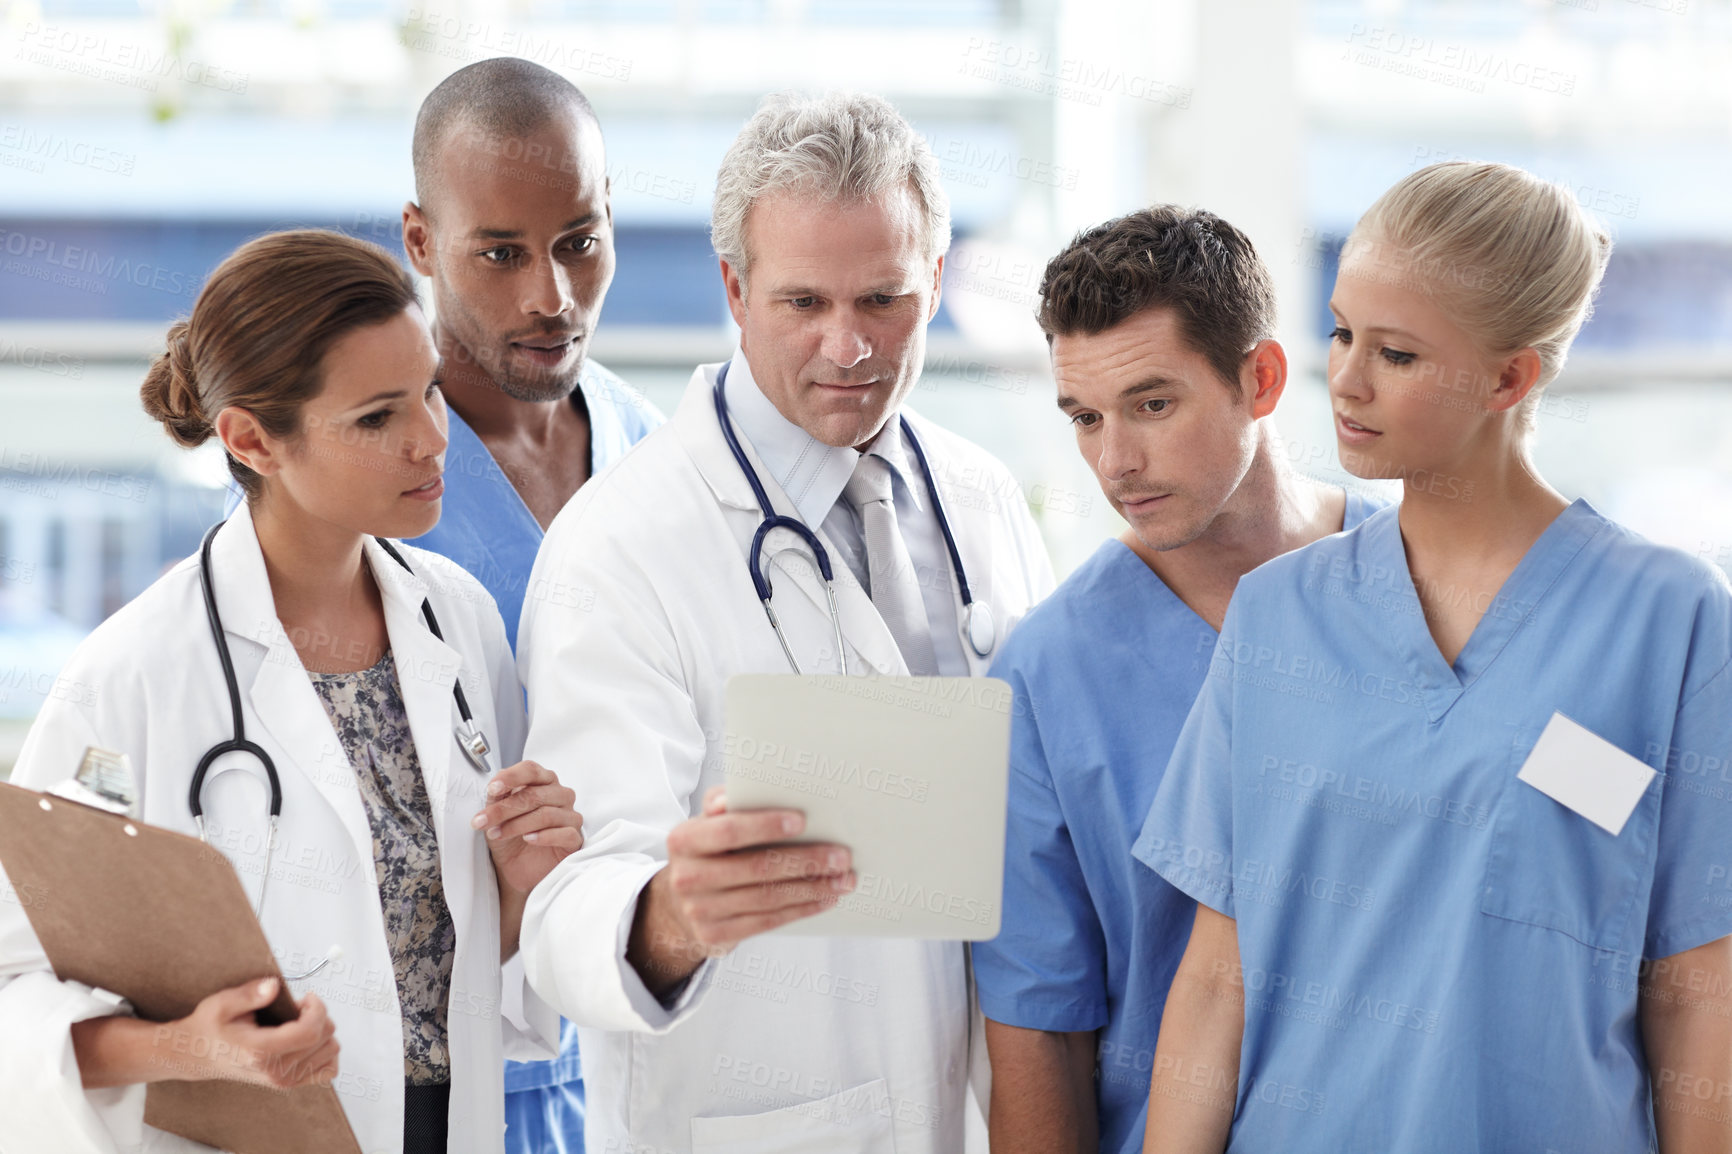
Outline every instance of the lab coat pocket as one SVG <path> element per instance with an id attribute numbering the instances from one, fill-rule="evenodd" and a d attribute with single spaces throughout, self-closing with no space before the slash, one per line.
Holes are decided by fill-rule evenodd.
<path id="1" fill-rule="evenodd" d="M 1642 950 L 1643 926 L 1631 922 L 1654 866 L 1659 810 L 1665 775 L 1656 773 L 1619 834 L 1615 835 L 1517 777 L 1543 730 L 1536 726 L 1519 727 L 1513 741 L 1506 779 L 1494 811 L 1482 893 L 1482 911 L 1493 916 L 1552 929 L 1592 948 L 1635 954 Z"/>
<path id="2" fill-rule="evenodd" d="M 756 1114 L 720 1117 L 693 1117 L 690 1122 L 693 1154 L 894 1154 L 895 1146 L 891 1104 L 885 1080 L 877 1079 L 830 1096 Z"/>

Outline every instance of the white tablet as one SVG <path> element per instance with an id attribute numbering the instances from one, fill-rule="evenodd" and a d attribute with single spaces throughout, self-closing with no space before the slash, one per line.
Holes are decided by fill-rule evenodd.
<path id="1" fill-rule="evenodd" d="M 723 756 L 729 809 L 793 808 L 805 812 L 808 826 L 798 842 L 833 842 L 850 847 L 859 885 L 832 909 L 772 932 L 795 935 L 893 937 L 982 941 L 996 936 L 1000 926 L 1012 692 L 1007 683 L 994 678 L 801 676 L 797 675 L 734 675 L 727 684 Z"/>

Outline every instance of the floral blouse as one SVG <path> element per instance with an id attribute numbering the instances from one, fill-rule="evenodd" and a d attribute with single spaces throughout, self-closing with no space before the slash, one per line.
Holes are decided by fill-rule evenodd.
<path id="1" fill-rule="evenodd" d="M 439 848 L 429 799 L 408 722 L 392 653 L 388 652 L 373 668 L 353 673 L 308 673 L 355 773 L 371 827 L 380 901 L 403 1019 L 405 1078 L 409 1085 L 432 1085 L 449 1082 L 448 1007 L 455 948 L 455 927 L 444 898 Z"/>

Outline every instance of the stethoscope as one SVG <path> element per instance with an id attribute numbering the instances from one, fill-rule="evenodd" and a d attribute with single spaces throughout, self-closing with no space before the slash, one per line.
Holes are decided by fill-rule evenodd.
<path id="1" fill-rule="evenodd" d="M 261 916 L 274 852 L 283 799 L 279 774 L 268 751 L 246 738 L 239 686 L 215 597 L 211 558 L 213 540 L 225 522 L 219 522 L 205 533 L 200 549 L 200 581 L 208 622 L 219 655 L 231 708 L 233 737 L 211 747 L 199 761 L 189 786 L 189 805 L 199 839 L 208 845 L 201 797 L 210 767 L 217 758 L 233 751 L 252 755 L 264 770 L 269 792 L 267 837 L 259 892 L 254 907 L 255 916 Z M 461 685 L 454 682 L 453 692 L 461 720 L 454 728 L 454 734 L 470 765 L 484 775 L 492 772 L 485 758 L 491 747 L 473 718 Z M 341 947 L 333 946 L 318 964 L 299 974 L 284 976 L 287 981 L 305 980 L 341 955 Z M 428 598 L 422 599 L 422 615 L 433 636 L 443 642 L 443 636 Z M 414 569 L 389 541 L 374 537 L 383 550 L 413 576 Z M 238 767 L 230 765 L 218 773 Z"/>
<path id="2" fill-rule="evenodd" d="M 732 454 L 751 487 L 763 518 L 752 539 L 748 563 L 753 586 L 794 674 L 801 672 L 772 604 L 772 585 L 761 564 L 760 556 L 768 534 L 777 529 L 787 529 L 801 538 L 811 551 L 825 586 L 832 627 L 843 674 L 847 673 L 844 641 L 834 587 L 833 569 L 827 551 L 814 531 L 796 517 L 774 514 L 769 497 L 732 428 L 724 388 L 728 365 L 722 364 L 713 389 L 714 404 L 722 433 Z M 961 633 L 978 658 L 990 656 L 997 638 L 991 608 L 973 598 L 964 570 L 963 563 L 926 456 L 906 416 L 899 416 L 900 426 L 912 448 L 930 498 L 956 579 L 962 608 Z"/>

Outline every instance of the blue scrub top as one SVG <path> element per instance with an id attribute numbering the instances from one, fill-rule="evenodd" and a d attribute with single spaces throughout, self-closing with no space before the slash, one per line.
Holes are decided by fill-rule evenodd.
<path id="1" fill-rule="evenodd" d="M 433 530 L 409 543 L 449 557 L 478 579 L 496 601 L 513 648 L 529 577 L 544 532 L 484 444 L 454 409 L 450 411 L 441 518 Z M 592 476 L 605 470 L 648 433 L 663 423 L 664 417 L 647 399 L 597 362 L 587 360 L 578 382 L 588 411 L 591 447 L 590 471 Z"/>
<path id="2" fill-rule="evenodd" d="M 1420 610 L 1393 507 L 1356 529 L 1272 561 L 1240 581 L 1206 684 L 1185 726 L 1134 852 L 1175 885 L 1236 921 L 1247 1008 L 1231 1150 L 1572 1151 L 1647 1153 L 1653 1141 L 1636 987 L 1641 958 L 1663 958 L 1732 934 L 1732 768 L 1732 595 L 1717 569 L 1643 540 L 1578 500 L 1554 520 L 1511 574 L 1453 665 L 1442 659 Z M 1555 710 L 1659 771 L 1616 837 L 1515 776 Z"/>
<path id="3" fill-rule="evenodd" d="M 1014 689 L 1003 924 L 998 938 L 975 946 L 973 956 L 982 1011 L 992 1020 L 1029 1029 L 1065 1032 L 1098 1030 L 1096 1093 L 1102 1152 L 1141 1151 L 1155 1044 L 1167 990 L 1189 937 L 1194 901 L 1133 858 L 1130 849 L 1206 671 L 1218 636 L 1123 541 L 1108 541 L 1018 625 L 991 669 Z M 1348 493 L 1343 525 L 1355 527 L 1374 507 L 1365 497 Z"/>
<path id="4" fill-rule="evenodd" d="M 513 648 L 531 569 L 544 532 L 484 444 L 456 412 L 450 411 L 441 520 L 432 531 L 408 542 L 450 558 L 476 577 L 496 601 Z M 584 366 L 579 383 L 589 415 L 592 475 L 604 471 L 665 419 L 655 406 L 610 371 L 590 359 Z M 506 1062 L 505 1091 L 540 1090 L 581 1080 L 581 1067 L 575 1026 L 562 1020 L 560 1057 L 546 1062 Z"/>

